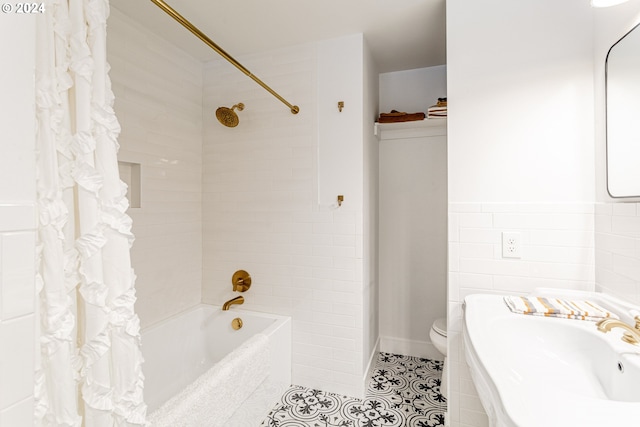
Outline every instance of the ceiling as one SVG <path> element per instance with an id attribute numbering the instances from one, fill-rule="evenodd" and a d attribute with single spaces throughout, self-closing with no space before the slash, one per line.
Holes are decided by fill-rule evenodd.
<path id="1" fill-rule="evenodd" d="M 165 0 L 168 4 L 197 27 L 228 53 L 239 60 L 242 55 L 332 38 L 355 33 L 363 33 L 380 73 L 446 64 L 445 20 L 445 0 L 219 0 Z M 216 58 L 217 54 L 149 0 L 110 0 L 111 5 L 153 32 L 160 35 L 199 60 L 205 61 Z"/>

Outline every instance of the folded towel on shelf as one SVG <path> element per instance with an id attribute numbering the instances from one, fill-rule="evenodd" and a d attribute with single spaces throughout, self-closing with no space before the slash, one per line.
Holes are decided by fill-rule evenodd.
<path id="1" fill-rule="evenodd" d="M 445 97 L 445 101 L 441 101 L 440 98 L 437 105 L 434 105 L 428 108 L 427 113 L 427 118 L 446 118 L 447 116 L 447 108 L 446 99 Z"/>
<path id="2" fill-rule="evenodd" d="M 555 298 L 529 296 L 525 297 L 519 296 L 505 296 L 504 300 L 506 304 L 512 312 L 520 314 L 573 319 L 597 321 L 606 318 L 618 318 L 618 316 L 595 303 L 591 301 L 581 300 L 570 300 Z"/>
<path id="3" fill-rule="evenodd" d="M 393 110 L 389 113 L 380 113 L 378 121 L 380 123 L 391 123 L 422 120 L 425 119 L 425 112 L 412 113 L 400 112 Z"/>

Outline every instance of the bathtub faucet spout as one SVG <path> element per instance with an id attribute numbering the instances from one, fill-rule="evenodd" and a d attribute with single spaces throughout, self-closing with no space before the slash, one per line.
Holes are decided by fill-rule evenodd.
<path id="1" fill-rule="evenodd" d="M 230 306 L 236 304 L 238 304 L 239 305 L 244 303 L 244 297 L 242 296 L 238 296 L 228 301 L 223 304 L 222 310 L 225 311 L 229 310 Z"/>

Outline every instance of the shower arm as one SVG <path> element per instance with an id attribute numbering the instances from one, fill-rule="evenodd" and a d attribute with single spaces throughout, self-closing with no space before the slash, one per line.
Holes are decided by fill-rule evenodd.
<path id="1" fill-rule="evenodd" d="M 225 51 L 200 30 L 170 6 L 163 0 L 150 0 L 157 6 L 182 25 L 216 52 L 233 65 L 245 74 L 283 103 L 289 107 L 292 114 L 297 114 L 299 111 L 299 107 L 291 104 L 257 77 Z"/>

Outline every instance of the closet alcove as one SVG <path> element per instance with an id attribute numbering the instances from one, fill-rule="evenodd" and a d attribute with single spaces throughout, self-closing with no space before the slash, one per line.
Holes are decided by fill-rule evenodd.
<path id="1" fill-rule="evenodd" d="M 429 331 L 435 319 L 446 315 L 447 235 L 447 119 L 428 119 L 420 121 L 375 124 L 374 132 L 379 140 L 379 280 L 380 351 L 442 359 L 442 355 L 430 344 Z"/>

